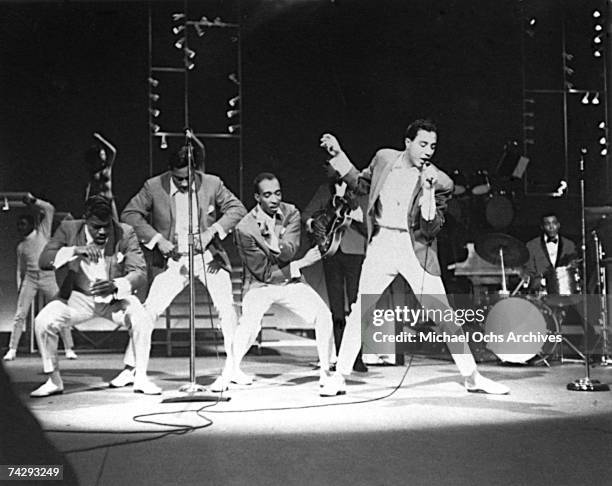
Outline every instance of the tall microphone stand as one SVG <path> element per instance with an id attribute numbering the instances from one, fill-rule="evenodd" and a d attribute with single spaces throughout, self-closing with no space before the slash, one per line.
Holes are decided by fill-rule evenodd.
<path id="1" fill-rule="evenodd" d="M 194 163 L 192 139 L 193 135 L 191 129 L 187 128 L 185 138 L 187 151 L 188 183 L 188 267 L 190 296 L 189 301 L 190 355 L 189 383 L 184 385 L 179 388 L 179 392 L 183 394 L 178 396 L 164 399 L 161 403 L 192 402 L 207 402 L 230 401 L 229 397 L 206 392 L 206 388 L 196 382 L 195 362 L 196 342 L 195 315 L 194 259 L 194 242 L 193 219 L 193 186 L 194 178 L 193 169 Z M 201 251 L 205 251 L 204 247 Z"/>
<path id="2" fill-rule="evenodd" d="M 581 223 L 582 239 L 581 243 L 582 255 L 582 271 L 583 275 L 582 296 L 582 307 L 584 323 L 584 342 L 585 368 L 586 376 L 567 385 L 567 389 L 571 391 L 610 391 L 609 385 L 601 383 L 597 380 L 590 379 L 590 370 L 588 340 L 588 319 L 586 273 L 587 269 L 586 256 L 586 225 L 585 202 L 585 188 L 584 165 L 584 160 L 587 150 L 582 147 L 580 161 L 580 185 L 581 207 Z"/>

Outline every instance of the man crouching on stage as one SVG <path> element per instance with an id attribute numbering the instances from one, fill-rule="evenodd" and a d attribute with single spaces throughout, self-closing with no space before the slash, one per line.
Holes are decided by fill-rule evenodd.
<path id="1" fill-rule="evenodd" d="M 299 211 L 294 205 L 283 202 L 280 184 L 276 176 L 270 173 L 261 173 L 254 179 L 254 196 L 257 204 L 235 228 L 235 237 L 240 256 L 246 268 L 244 296 L 242 302 L 242 314 L 233 341 L 234 365 L 233 376 L 246 377 L 238 366 L 255 340 L 260 329 L 263 316 L 272 304 L 282 305 L 309 323 L 314 323 L 317 349 L 321 366 L 320 385 L 330 376 L 329 367 L 334 350 L 333 337 L 333 324 L 330 310 L 322 299 L 302 278 L 300 270 L 313 264 L 322 258 L 318 247 L 311 248 L 301 259 L 295 259 L 300 243 L 301 220 Z M 227 389 L 231 376 L 226 376 L 224 382 L 217 381 L 211 389 L 218 392 Z"/>
<path id="2" fill-rule="evenodd" d="M 130 338 L 125 354 L 125 369 L 111 382 L 111 386 L 123 386 L 133 383 L 133 391 L 146 394 L 161 394 L 161 389 L 147 379 L 147 371 L 153 322 L 137 298 L 131 292 L 146 280 L 146 265 L 136 236 L 131 226 L 114 221 L 111 201 L 103 196 L 97 195 L 89 198 L 85 204 L 85 220 L 63 221 L 41 254 L 39 264 L 42 269 L 55 270 L 60 286 L 60 298 L 66 300 L 54 300 L 44 307 L 35 319 L 35 330 L 45 372 L 49 378 L 45 383 L 31 393 L 31 397 L 43 397 L 62 393 L 64 389 L 58 366 L 58 335 L 61 328 L 74 325 L 97 316 L 111 319 L 128 327 Z M 129 375 L 130 379 L 122 379 Z"/>

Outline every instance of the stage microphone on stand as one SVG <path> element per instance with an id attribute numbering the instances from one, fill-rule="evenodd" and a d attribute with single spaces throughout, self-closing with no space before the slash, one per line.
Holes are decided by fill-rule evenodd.
<path id="1" fill-rule="evenodd" d="M 568 384 L 567 389 L 571 391 L 610 391 L 609 385 L 600 383 L 598 380 L 591 380 L 590 375 L 590 370 L 588 340 L 588 316 L 586 274 L 587 269 L 586 260 L 586 224 L 585 201 L 585 176 L 584 163 L 587 152 L 586 148 L 582 146 L 581 151 L 579 170 L 580 176 L 581 215 L 582 243 L 581 241 L 582 257 L 582 279 L 583 283 L 582 288 L 582 310 L 584 322 L 584 347 L 585 377 Z"/>

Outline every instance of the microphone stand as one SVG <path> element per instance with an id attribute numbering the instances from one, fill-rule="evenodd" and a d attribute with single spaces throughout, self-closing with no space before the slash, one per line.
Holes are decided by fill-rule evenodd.
<path id="1" fill-rule="evenodd" d="M 193 204 L 193 188 L 194 176 L 193 169 L 194 163 L 192 139 L 194 136 L 190 128 L 185 129 L 185 138 L 187 151 L 188 183 L 188 261 L 189 287 L 190 291 L 189 308 L 190 348 L 189 378 L 190 382 L 180 387 L 179 392 L 185 394 L 164 399 L 161 403 L 194 402 L 210 402 L 229 401 L 230 398 L 221 394 L 208 393 L 204 387 L 196 382 L 195 362 L 196 342 L 195 315 L 194 260 Z M 201 251 L 206 251 L 203 247 Z"/>
<path id="2" fill-rule="evenodd" d="M 587 151 L 586 148 L 582 148 L 580 160 L 580 185 L 581 207 L 581 231 L 582 239 L 581 243 L 582 257 L 582 272 L 583 276 L 582 295 L 582 307 L 584 323 L 584 358 L 586 376 L 567 385 L 567 390 L 574 391 L 610 391 L 609 385 L 600 383 L 598 380 L 591 380 L 590 375 L 590 370 L 588 340 L 588 321 L 586 273 L 587 268 L 586 257 L 586 230 L 585 197 L 584 157 Z"/>

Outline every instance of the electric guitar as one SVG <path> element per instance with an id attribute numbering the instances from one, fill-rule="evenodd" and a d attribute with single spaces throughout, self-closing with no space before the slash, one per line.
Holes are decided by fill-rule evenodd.
<path id="1" fill-rule="evenodd" d="M 337 252 L 343 235 L 345 231 L 350 225 L 352 220 L 349 215 L 352 210 L 346 198 L 334 194 L 325 208 L 315 212 L 312 217 L 312 223 L 313 231 L 312 236 L 320 251 L 323 258 L 332 256 Z M 324 231 L 314 229 L 315 225 L 319 228 L 324 228 Z"/>

